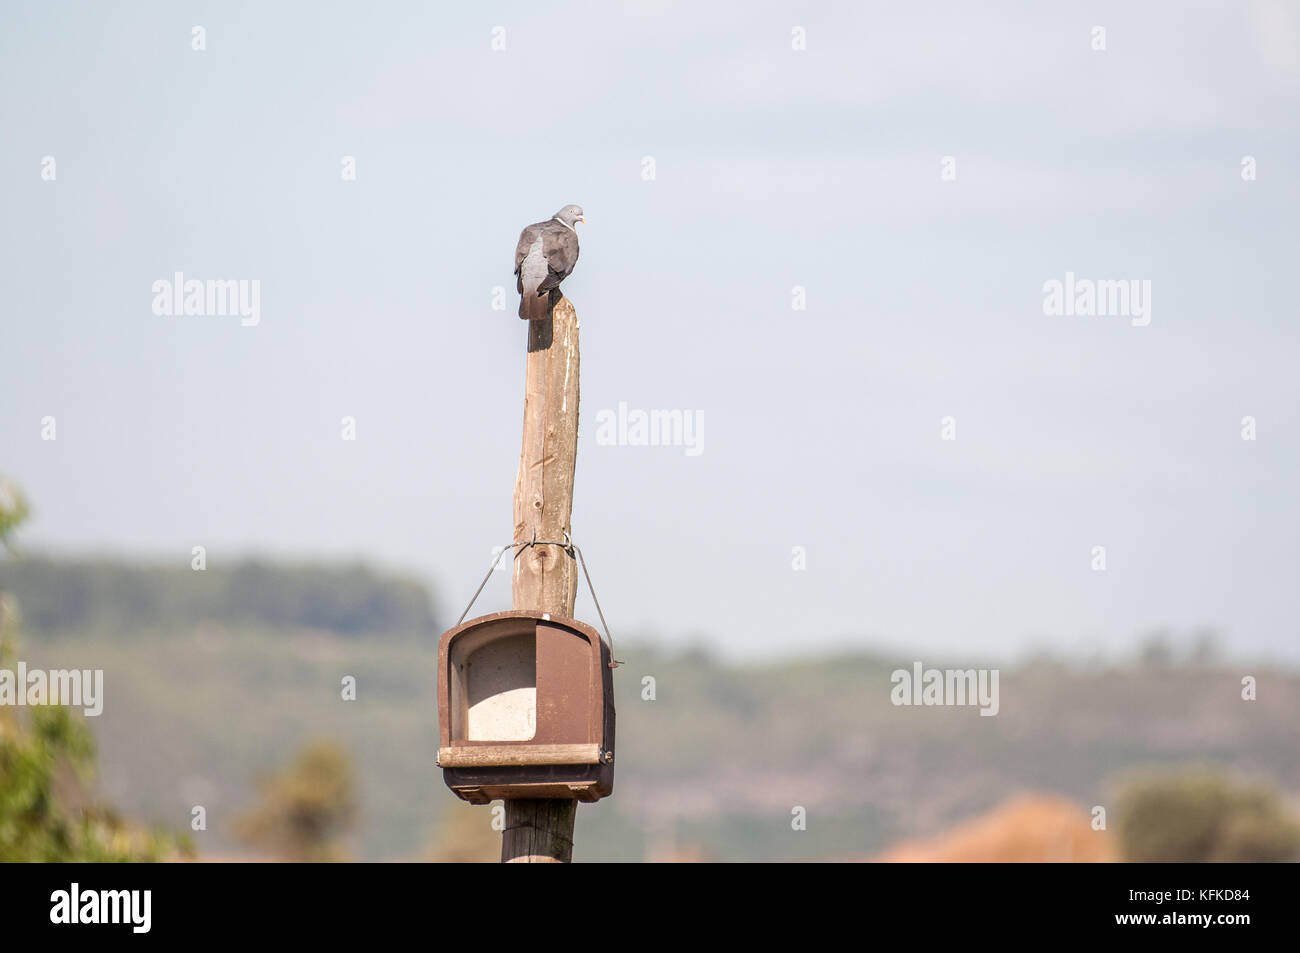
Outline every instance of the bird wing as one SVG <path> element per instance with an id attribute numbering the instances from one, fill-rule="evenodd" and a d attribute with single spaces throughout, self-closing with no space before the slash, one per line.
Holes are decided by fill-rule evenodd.
<path id="1" fill-rule="evenodd" d="M 518 276 L 524 259 L 527 255 L 532 244 L 537 238 L 544 223 L 536 223 L 525 228 L 521 233 L 516 250 L 514 272 Z"/>
<path id="2" fill-rule="evenodd" d="M 553 221 L 543 228 L 543 253 L 547 261 L 549 274 L 539 287 L 539 292 L 549 290 L 558 286 L 573 270 L 579 255 L 579 243 L 576 231 L 558 222 Z"/>

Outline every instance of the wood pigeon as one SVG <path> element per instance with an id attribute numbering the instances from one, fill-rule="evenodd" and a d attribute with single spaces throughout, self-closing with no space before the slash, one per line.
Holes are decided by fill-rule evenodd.
<path id="1" fill-rule="evenodd" d="M 514 271 L 517 277 L 517 288 L 520 295 L 519 318 L 532 321 L 543 320 L 550 316 L 551 309 L 561 296 L 559 285 L 573 270 L 579 255 L 579 245 L 575 223 L 586 223 L 580 206 L 569 204 L 547 221 L 530 225 L 522 231 L 516 250 Z"/>

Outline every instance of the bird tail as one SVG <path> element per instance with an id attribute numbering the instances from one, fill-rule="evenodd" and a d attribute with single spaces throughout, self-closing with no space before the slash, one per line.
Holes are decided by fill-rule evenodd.
<path id="1" fill-rule="evenodd" d="M 524 288 L 521 292 L 519 311 L 519 317 L 524 320 L 535 321 L 543 320 L 550 316 L 551 295 L 547 292 Z"/>

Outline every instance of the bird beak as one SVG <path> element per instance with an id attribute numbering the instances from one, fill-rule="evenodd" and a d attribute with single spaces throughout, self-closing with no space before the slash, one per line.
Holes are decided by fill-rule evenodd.
<path id="1" fill-rule="evenodd" d="M 577 221 L 581 223 L 586 224 L 586 221 L 585 217 L 580 217 Z"/>

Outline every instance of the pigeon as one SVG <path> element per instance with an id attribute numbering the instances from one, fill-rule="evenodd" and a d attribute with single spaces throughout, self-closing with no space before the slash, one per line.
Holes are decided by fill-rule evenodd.
<path id="1" fill-rule="evenodd" d="M 579 245 L 575 223 L 586 223 L 581 206 L 569 204 L 547 221 L 530 225 L 522 231 L 516 250 L 514 271 L 517 277 L 517 288 L 520 295 L 519 317 L 524 320 L 535 321 L 547 319 L 560 297 L 559 285 L 573 270 L 579 255 Z"/>

